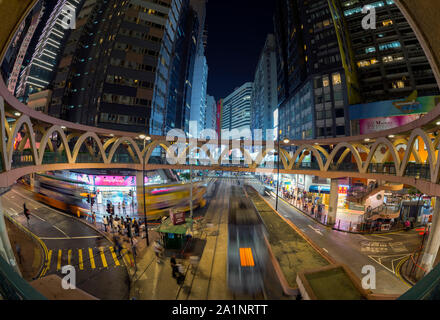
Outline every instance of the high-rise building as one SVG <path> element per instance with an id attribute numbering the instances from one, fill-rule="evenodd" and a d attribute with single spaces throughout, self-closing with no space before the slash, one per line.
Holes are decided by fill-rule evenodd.
<path id="1" fill-rule="evenodd" d="M 129 0 L 125 1 L 111 0 L 86 0 L 77 17 L 77 24 L 67 41 L 54 83 L 54 90 L 50 110 L 51 115 L 79 123 L 112 129 L 163 135 L 171 128 L 188 129 L 190 117 L 191 92 L 194 63 L 199 31 L 198 16 L 189 4 L 189 0 Z"/>
<path id="2" fill-rule="evenodd" d="M 51 84 L 56 73 L 56 68 L 61 57 L 63 45 L 71 30 L 67 22 L 74 16 L 72 13 L 80 10 L 84 0 L 61 0 L 56 2 L 55 6 L 47 8 L 50 8 L 47 13 L 49 15 L 47 19 L 44 19 L 45 24 L 29 64 L 21 71 L 20 76 L 19 84 L 17 88 L 17 95 L 19 99 L 26 102 L 29 95 L 33 93 L 41 91 L 50 88 Z"/>
<path id="3" fill-rule="evenodd" d="M 216 130 L 216 116 L 217 104 L 215 99 L 213 96 L 207 95 L 206 111 L 205 116 L 205 125 L 204 129 L 209 129 Z"/>
<path id="4" fill-rule="evenodd" d="M 221 129 L 230 131 L 234 129 L 242 130 L 243 129 L 250 129 L 251 121 L 250 114 L 253 84 L 252 82 L 247 82 L 240 87 L 236 89 L 230 95 L 223 99 L 222 111 L 221 124 Z"/>
<path id="5" fill-rule="evenodd" d="M 267 38 L 259 59 L 256 70 L 253 85 L 253 89 L 251 107 L 251 129 L 262 129 L 262 139 L 265 140 L 272 137 L 266 137 L 266 130 L 274 128 L 274 112 L 277 108 L 278 104 L 277 89 L 277 67 L 276 60 L 275 39 L 273 34 L 269 34 Z"/>
<path id="6" fill-rule="evenodd" d="M 353 60 L 357 71 L 361 100 L 361 104 L 357 104 L 350 107 L 350 115 L 352 130 L 352 134 L 370 133 L 376 130 L 390 129 L 414 120 L 422 113 L 426 113 L 435 106 L 436 95 L 440 94 L 433 72 L 421 46 L 413 30 L 393 0 L 361 0 L 357 1 L 339 0 L 331 3 L 342 15 L 345 21 L 345 26 L 351 43 Z M 369 6 L 375 9 L 376 23 L 375 28 L 363 29 L 362 20 L 366 16 L 362 12 L 363 6 Z M 412 101 L 412 106 L 406 103 L 406 110 L 399 109 L 399 99 L 401 103 Z"/>
<path id="7" fill-rule="evenodd" d="M 197 132 L 201 132 L 205 128 L 206 114 L 207 93 L 208 67 L 207 60 L 205 54 L 205 43 L 204 32 L 206 16 L 206 0 L 191 0 L 191 4 L 199 17 L 199 28 L 197 48 L 197 52 L 195 60 L 194 71 L 192 82 L 191 118 L 191 121 L 197 122 Z"/>
<path id="8" fill-rule="evenodd" d="M 30 45 L 38 26 L 44 15 L 44 9 L 43 2 L 38 2 L 29 15 L 21 24 L 13 40 L 9 49 L 8 49 L 2 64 L 2 70 L 6 76 L 8 89 L 14 95 L 16 90 L 21 71 L 25 64 L 25 58 Z"/>
<path id="9" fill-rule="evenodd" d="M 332 14 L 327 0 L 306 1 L 298 0 L 277 0 L 274 19 L 275 35 L 277 45 L 279 128 L 283 137 L 287 137 L 291 139 L 309 139 L 342 136 L 349 134 L 349 124 L 348 111 L 349 95 L 352 84 L 347 82 L 345 75 L 345 60 L 346 43 L 340 40 L 339 32 L 333 21 Z"/>

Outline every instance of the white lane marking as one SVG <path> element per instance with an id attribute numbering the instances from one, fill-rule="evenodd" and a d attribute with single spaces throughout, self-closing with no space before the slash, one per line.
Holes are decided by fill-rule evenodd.
<path id="1" fill-rule="evenodd" d="M 83 239 L 91 239 L 102 238 L 102 236 L 81 236 L 79 237 L 40 237 L 40 239 L 47 240 L 66 240 Z"/>
<path id="2" fill-rule="evenodd" d="M 35 217 L 41 220 L 42 221 L 46 221 L 46 220 L 37 215 L 31 211 L 30 210 L 30 214 Z M 11 200 L 7 198 L 5 199 L 8 200 L 12 203 L 11 204 L 15 206 L 21 210 L 21 207 L 15 203 L 13 202 L 11 202 Z M 12 207 L 8 208 L 11 210 L 15 210 L 14 211 L 16 210 L 12 209 Z M 14 191 L 13 189 L 12 191 Z M 18 216 L 18 213 L 17 214 Z"/>
<path id="3" fill-rule="evenodd" d="M 314 231 L 320 235 L 323 236 L 323 235 L 319 229 L 317 228 L 312 227 L 314 226 L 308 225 L 308 227 L 309 227 Z"/>
<path id="4" fill-rule="evenodd" d="M 324 251 L 328 253 L 328 250 L 326 248 L 322 248 Z"/>
<path id="5" fill-rule="evenodd" d="M 58 226 L 53 225 L 53 227 L 60 231 L 62 233 L 67 237 L 70 238 L 64 231 L 57 227 Z"/>

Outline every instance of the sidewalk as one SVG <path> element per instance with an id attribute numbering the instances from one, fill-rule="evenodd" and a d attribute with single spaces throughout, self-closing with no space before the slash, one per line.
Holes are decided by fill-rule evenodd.
<path id="1" fill-rule="evenodd" d="M 195 227 L 191 251 L 196 255 L 201 254 L 198 266 L 193 270 L 189 263 L 190 252 L 182 259 L 176 259 L 177 263 L 183 264 L 185 271 L 185 281 L 181 287 L 173 277 L 170 262 L 170 255 L 166 253 L 166 257 L 161 265 L 158 262 L 151 244 L 140 256 L 137 265 L 138 270 L 132 280 L 131 297 L 140 300 L 158 299 L 187 300 L 221 300 L 233 298 L 228 289 L 227 284 L 226 266 L 227 260 L 227 241 L 228 195 L 217 191 L 217 194 L 222 194 L 221 199 L 215 197 L 210 201 L 206 215 Z M 223 184 L 219 188 L 224 188 Z"/>

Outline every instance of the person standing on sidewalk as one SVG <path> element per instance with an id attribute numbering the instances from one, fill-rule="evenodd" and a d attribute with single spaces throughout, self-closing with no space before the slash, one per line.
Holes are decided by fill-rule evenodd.
<path id="1" fill-rule="evenodd" d="M 107 232 L 107 225 L 108 223 L 107 218 L 105 215 L 103 218 L 103 223 L 105 232 Z"/>
<path id="2" fill-rule="evenodd" d="M 111 214 L 109 217 L 108 223 L 109 221 L 109 225 L 113 233 L 113 217 Z"/>
<path id="3" fill-rule="evenodd" d="M 139 226 L 138 221 L 135 219 L 134 218 L 133 226 L 135 234 L 135 236 L 137 236 L 138 238 L 140 229 Z"/>

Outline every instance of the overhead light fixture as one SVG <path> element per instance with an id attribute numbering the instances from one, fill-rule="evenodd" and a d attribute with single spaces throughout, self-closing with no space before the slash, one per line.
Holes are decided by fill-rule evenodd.
<path id="1" fill-rule="evenodd" d="M 146 136 L 142 134 L 140 135 L 139 136 L 140 139 L 145 139 L 146 137 Z"/>
<path id="2" fill-rule="evenodd" d="M 437 124 L 435 125 L 440 125 L 440 121 L 439 121 L 435 123 Z"/>
<path id="3" fill-rule="evenodd" d="M 390 135 L 387 137 L 391 138 L 395 138 L 395 136 L 394 135 Z"/>
<path id="4" fill-rule="evenodd" d="M 150 136 L 146 136 L 145 140 L 146 139 L 148 141 L 150 141 L 152 138 Z"/>
<path id="5" fill-rule="evenodd" d="M 18 117 L 19 116 L 22 114 L 18 112 L 15 112 L 14 115 Z"/>
<path id="6" fill-rule="evenodd" d="M 67 128 L 65 126 L 61 126 L 61 130 L 62 128 L 63 130 Z"/>
<path id="7" fill-rule="evenodd" d="M 366 142 L 369 142 L 370 140 L 371 139 L 367 138 L 363 140 Z"/>
<path id="8" fill-rule="evenodd" d="M 282 141 L 286 144 L 290 143 L 290 140 L 286 138 L 287 139 L 285 139 Z"/>
<path id="9" fill-rule="evenodd" d="M 111 137 L 114 137 L 114 134 L 110 134 Z"/>

